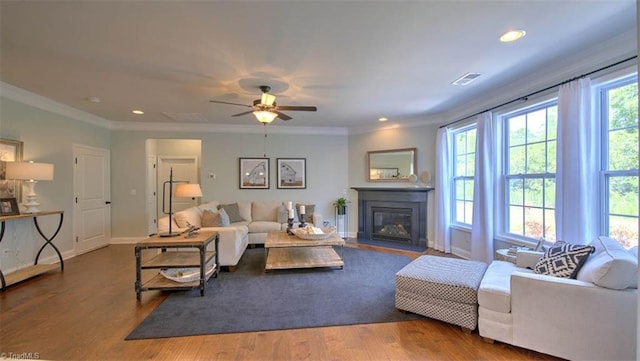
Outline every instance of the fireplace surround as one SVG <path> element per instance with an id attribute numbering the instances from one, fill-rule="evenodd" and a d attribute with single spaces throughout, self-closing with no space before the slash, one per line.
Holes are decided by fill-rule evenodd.
<path id="1" fill-rule="evenodd" d="M 358 230 L 357 235 L 358 239 L 375 240 L 398 243 L 413 246 L 427 246 L 427 210 L 428 192 L 434 188 L 417 188 L 353 187 L 358 193 Z"/>

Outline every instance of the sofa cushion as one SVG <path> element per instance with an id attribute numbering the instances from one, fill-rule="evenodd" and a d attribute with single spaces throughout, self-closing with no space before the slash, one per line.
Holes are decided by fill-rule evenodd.
<path id="1" fill-rule="evenodd" d="M 510 287 L 511 274 L 517 269 L 514 263 L 502 261 L 493 261 L 488 267 L 481 281 L 478 292 L 478 302 L 481 307 L 498 312 L 508 313 L 511 312 Z"/>
<path id="2" fill-rule="evenodd" d="M 564 243 L 559 241 L 547 250 L 537 263 L 534 269 L 535 273 L 559 277 L 575 279 L 580 269 L 590 255 L 595 250 L 593 246 Z"/>
<path id="3" fill-rule="evenodd" d="M 201 227 L 225 227 L 230 225 L 230 220 L 224 209 L 220 209 L 219 213 L 218 211 L 203 210 L 202 220 Z"/>
<path id="4" fill-rule="evenodd" d="M 252 207 L 252 221 L 267 221 L 276 222 L 278 219 L 278 212 L 281 202 L 253 202 Z"/>
<path id="5" fill-rule="evenodd" d="M 201 210 L 197 207 L 192 207 L 181 211 L 174 213 L 173 217 L 177 225 L 181 228 L 185 228 L 191 225 L 201 227 L 201 221 L 202 215 Z"/>
<path id="6" fill-rule="evenodd" d="M 233 203 L 231 204 L 222 204 L 218 206 L 218 209 L 224 209 L 228 216 L 231 223 L 241 222 L 248 221 L 240 215 L 239 206 L 238 208 L 238 203 Z"/>
<path id="7" fill-rule="evenodd" d="M 606 237 L 599 237 L 589 244 L 595 248 L 594 254 L 592 254 L 582 268 L 578 273 L 577 279 L 583 281 L 591 282 L 599 286 L 607 288 L 616 289 L 637 288 L 638 280 L 637 276 L 638 260 L 614 239 Z"/>
<path id="8" fill-rule="evenodd" d="M 248 229 L 250 233 L 265 233 L 269 231 L 277 231 L 281 230 L 281 224 L 276 222 L 270 221 L 254 221 L 248 224 Z"/>
<path id="9" fill-rule="evenodd" d="M 304 221 L 308 223 L 313 223 L 313 214 L 315 211 L 315 205 L 313 204 L 306 204 L 296 203 L 297 218 L 302 223 L 302 219 L 300 211 L 300 206 L 305 206 L 305 211 L 304 215 L 305 217 Z"/>

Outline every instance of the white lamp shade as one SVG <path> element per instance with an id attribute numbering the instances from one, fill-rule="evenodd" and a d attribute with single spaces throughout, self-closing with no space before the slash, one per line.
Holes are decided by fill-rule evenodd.
<path id="1" fill-rule="evenodd" d="M 53 180 L 54 172 L 54 165 L 46 163 L 22 162 L 6 162 L 6 179 L 21 180 Z"/>
<path id="2" fill-rule="evenodd" d="M 199 184 L 184 183 L 180 183 L 176 185 L 174 196 L 177 197 L 189 197 L 193 198 L 198 197 L 202 197 L 202 192 Z"/>
<path id="3" fill-rule="evenodd" d="M 269 111 L 254 111 L 253 114 L 255 115 L 259 122 L 264 123 L 271 123 L 277 116 L 277 114 Z"/>

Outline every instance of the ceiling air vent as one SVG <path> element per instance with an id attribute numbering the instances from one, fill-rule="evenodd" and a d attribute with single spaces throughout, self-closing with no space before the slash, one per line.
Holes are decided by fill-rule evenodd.
<path id="1" fill-rule="evenodd" d="M 451 83 L 453 85 L 467 85 L 477 78 L 482 75 L 479 73 L 467 73 Z"/>

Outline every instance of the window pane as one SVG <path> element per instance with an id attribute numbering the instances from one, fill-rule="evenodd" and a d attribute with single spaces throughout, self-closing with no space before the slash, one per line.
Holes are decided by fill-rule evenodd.
<path id="1" fill-rule="evenodd" d="M 508 141 L 510 146 L 520 145 L 525 143 L 526 135 L 525 137 L 526 131 L 526 115 L 521 115 L 516 117 L 510 118 L 508 123 L 509 129 L 509 139 Z"/>
<path id="2" fill-rule="evenodd" d="M 466 174 L 466 156 L 464 155 L 457 155 L 455 159 L 456 159 L 456 164 L 455 175 L 458 176 L 465 176 Z"/>
<path id="3" fill-rule="evenodd" d="M 455 194 L 454 198 L 457 200 L 463 200 L 464 198 L 464 180 L 462 179 L 458 179 L 456 180 L 455 181 Z"/>
<path id="4" fill-rule="evenodd" d="M 545 210 L 544 212 L 545 220 L 545 232 L 544 236 L 546 240 L 553 241 L 557 240 L 556 239 L 555 214 L 555 211 L 553 209 L 549 210 Z"/>
<path id="5" fill-rule="evenodd" d="M 508 181 L 509 185 L 509 204 L 518 205 L 524 205 L 523 200 L 523 180 L 519 179 L 511 179 Z"/>
<path id="6" fill-rule="evenodd" d="M 540 110 L 529 113 L 527 117 L 527 136 L 526 143 L 540 142 L 546 140 L 546 108 Z"/>
<path id="7" fill-rule="evenodd" d="M 524 208 L 516 206 L 509 206 L 509 227 L 508 232 L 514 234 L 523 235 L 524 230 L 523 230 Z"/>
<path id="8" fill-rule="evenodd" d="M 467 139 L 466 146 L 466 152 L 470 154 L 474 154 L 475 153 L 476 141 L 476 129 L 472 129 L 466 132 L 466 141 Z"/>
<path id="9" fill-rule="evenodd" d="M 547 109 L 547 139 L 550 140 L 554 140 L 558 137 L 556 136 L 557 130 L 557 106 L 553 106 L 548 108 Z"/>
<path id="10" fill-rule="evenodd" d="M 545 193 L 544 198 L 545 196 L 545 203 L 546 207 L 551 208 L 555 208 L 555 195 L 556 197 L 555 179 L 546 178 L 544 181 Z"/>
<path id="11" fill-rule="evenodd" d="M 609 105 L 608 111 L 609 117 L 609 129 L 617 129 L 627 127 L 637 127 L 638 123 L 638 102 L 637 95 L 638 93 L 637 82 L 632 82 L 630 84 L 613 89 L 609 91 L 609 97 L 608 101 Z"/>
<path id="12" fill-rule="evenodd" d="M 524 205 L 531 207 L 543 207 L 544 204 L 543 199 L 543 179 L 529 179 L 525 181 L 525 196 Z"/>
<path id="13" fill-rule="evenodd" d="M 537 143 L 529 145 L 527 153 L 527 174 L 540 174 L 545 173 L 546 169 L 546 148 L 545 143 Z"/>
<path id="14" fill-rule="evenodd" d="M 472 224 L 473 206 L 473 202 L 465 202 L 465 223 Z"/>
<path id="15" fill-rule="evenodd" d="M 554 173 L 555 175 L 556 169 L 556 155 L 557 145 L 555 140 L 553 141 L 549 141 L 547 144 L 547 172 L 550 173 Z"/>
<path id="16" fill-rule="evenodd" d="M 609 227 L 610 229 L 609 236 L 616 239 L 619 242 L 626 248 L 630 248 L 638 245 L 638 237 L 639 235 L 638 222 L 637 218 L 633 217 L 614 217 L 609 217 Z"/>
<path id="17" fill-rule="evenodd" d="M 465 222 L 464 216 L 465 206 L 465 202 L 463 201 L 456 201 L 455 203 L 456 205 L 455 209 L 456 207 L 455 221 L 458 222 Z"/>
<path id="18" fill-rule="evenodd" d="M 465 200 L 472 201 L 473 201 L 474 181 L 475 180 L 465 180 L 465 195 L 464 193 Z"/>
<path id="19" fill-rule="evenodd" d="M 525 167 L 526 163 L 525 154 L 525 146 L 519 146 L 515 147 L 511 147 L 509 150 L 509 167 L 508 174 L 521 174 L 525 173 Z"/>
<path id="20" fill-rule="evenodd" d="M 615 176 L 610 178 L 609 183 L 609 213 L 620 215 L 638 216 L 638 176 Z"/>
<path id="21" fill-rule="evenodd" d="M 618 130 L 609 132 L 609 161 L 608 170 L 625 170 L 636 169 L 638 166 L 638 135 L 637 128 L 630 129 Z"/>
<path id="22" fill-rule="evenodd" d="M 543 210 L 539 208 L 526 208 L 525 215 L 526 222 L 525 223 L 525 236 L 533 238 L 541 238 L 544 234 L 544 225 Z"/>

